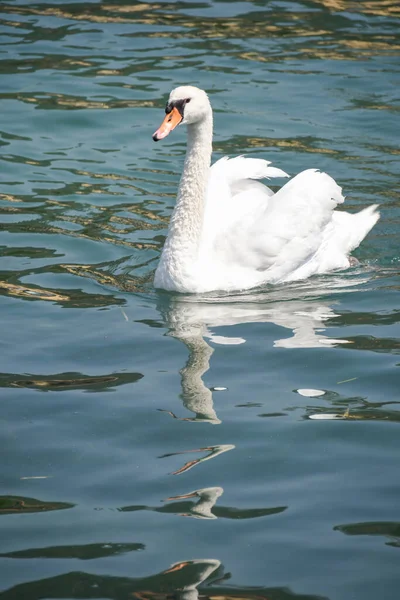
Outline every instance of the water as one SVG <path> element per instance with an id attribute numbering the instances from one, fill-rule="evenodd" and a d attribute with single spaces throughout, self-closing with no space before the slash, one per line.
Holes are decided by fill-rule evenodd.
<path id="1" fill-rule="evenodd" d="M 398 461 L 399 393 L 399 195 L 399 7 L 393 0 L 138 2 L 122 0 L 79 2 L 12 0 L 1 3 L 1 90 L 0 282 L 2 325 L 1 422 L 3 442 L 1 488 L 1 600 L 76 598 L 157 600 L 211 598 L 368 600 L 397 598 L 400 579 L 400 530 Z M 185 133 L 179 130 L 155 146 L 150 136 L 162 120 L 165 99 L 172 86 L 191 82 L 207 89 L 215 110 L 215 156 L 242 153 L 266 158 L 291 174 L 312 166 L 329 171 L 343 187 L 348 209 L 356 210 L 378 201 L 382 218 L 356 254 L 361 264 L 348 272 L 233 296 L 181 297 L 153 291 L 152 280 L 173 205 L 185 147 Z"/>

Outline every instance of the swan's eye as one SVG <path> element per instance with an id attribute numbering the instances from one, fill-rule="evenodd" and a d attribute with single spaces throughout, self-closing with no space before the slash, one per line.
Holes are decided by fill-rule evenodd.
<path id="1" fill-rule="evenodd" d="M 187 101 L 188 100 L 184 99 L 182 100 L 178 100 L 174 102 L 174 105 L 177 110 L 178 110 L 182 117 L 183 119 L 184 115 L 184 108 Z"/>
<path id="2" fill-rule="evenodd" d="M 188 98 L 185 100 L 185 103 L 189 103 L 191 100 L 192 99 Z"/>

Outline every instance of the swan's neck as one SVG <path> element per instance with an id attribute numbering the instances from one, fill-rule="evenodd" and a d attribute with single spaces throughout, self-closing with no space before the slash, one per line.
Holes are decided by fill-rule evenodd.
<path id="1" fill-rule="evenodd" d="M 184 276 L 190 276 L 191 268 L 198 257 L 199 246 L 203 223 L 205 203 L 212 149 L 212 112 L 200 122 L 187 126 L 187 148 L 183 171 L 178 190 L 176 205 L 171 218 L 167 239 L 163 253 L 174 273 L 180 273 Z"/>

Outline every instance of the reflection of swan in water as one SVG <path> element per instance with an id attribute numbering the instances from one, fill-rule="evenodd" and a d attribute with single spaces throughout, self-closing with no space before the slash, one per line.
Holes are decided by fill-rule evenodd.
<path id="1" fill-rule="evenodd" d="M 179 339 L 196 355 L 192 359 L 181 372 L 185 380 L 188 368 L 191 376 L 194 370 L 201 376 L 208 368 L 208 361 L 213 351 L 207 344 L 201 345 L 198 341 L 206 337 L 215 343 L 225 345 L 245 343 L 245 339 L 240 337 L 222 336 L 213 333 L 212 327 L 231 326 L 247 323 L 271 323 L 293 331 L 293 337 L 274 340 L 274 347 L 295 348 L 310 348 L 330 346 L 346 342 L 323 334 L 325 321 L 336 316 L 332 308 L 332 302 L 299 300 L 265 303 L 246 302 L 234 303 L 222 303 L 196 302 L 187 297 L 178 298 L 173 296 L 170 301 L 167 311 L 163 310 L 169 330 L 169 335 Z M 185 386 L 190 386 L 190 382 L 185 381 Z M 202 371 L 198 368 L 201 364 Z"/>
<path id="2" fill-rule="evenodd" d="M 190 567 L 192 567 L 190 571 L 190 582 L 176 590 L 176 598 L 179 600 L 198 600 L 199 594 L 197 587 L 203 582 L 220 567 L 221 563 L 218 559 L 196 559 L 194 560 L 181 562 L 173 564 L 168 570 L 164 572 L 165 574 L 175 572 Z"/>
<path id="3" fill-rule="evenodd" d="M 171 473 L 174 475 L 178 475 L 189 470 L 195 466 L 201 463 L 214 458 L 223 453 L 231 450 L 235 448 L 235 446 L 230 444 L 211 446 L 190 450 L 188 450 L 172 453 L 165 454 L 159 457 L 164 458 L 172 456 L 194 452 L 207 452 L 206 456 L 191 460 L 187 462 L 181 467 L 173 472 Z"/>
<path id="4" fill-rule="evenodd" d="M 132 505 L 119 508 L 120 512 L 132 512 L 144 510 L 152 511 L 160 513 L 177 515 L 187 517 L 193 517 L 199 519 L 214 519 L 218 518 L 233 519 L 251 519 L 274 515 L 278 514 L 286 510 L 288 506 L 282 506 L 251 508 L 239 508 L 227 506 L 220 506 L 216 503 L 223 493 L 223 487 L 212 487 L 195 490 L 189 493 L 175 496 L 167 498 L 167 501 L 173 503 L 160 506 Z M 191 498 L 198 498 L 197 502 L 191 502 Z"/>
<path id="5" fill-rule="evenodd" d="M 181 419 L 189 421 L 204 421 L 214 424 L 220 423 L 214 409 L 212 391 L 204 385 L 202 377 L 210 369 L 210 359 L 214 351 L 206 340 L 210 340 L 217 344 L 243 344 L 246 340 L 241 337 L 230 337 L 217 335 L 213 328 L 248 323 L 270 323 L 283 327 L 292 331 L 293 336 L 275 340 L 274 346 L 281 348 L 302 348 L 331 347 L 347 341 L 331 338 L 326 335 L 324 325 L 327 320 L 336 316 L 331 306 L 332 302 L 317 300 L 282 300 L 266 303 L 265 298 L 247 295 L 227 298 L 197 298 L 185 296 L 163 298 L 164 302 L 160 302 L 159 308 L 169 329 L 169 335 L 182 341 L 188 349 L 189 357 L 185 366 L 181 371 L 182 400 L 185 407 L 196 416 Z M 168 411 L 173 418 L 178 418 L 172 412 Z"/>
<path id="6" fill-rule="evenodd" d="M 209 368 L 209 363 L 213 350 L 203 338 L 202 327 L 191 328 L 187 333 L 170 330 L 170 335 L 179 339 L 185 344 L 189 351 L 189 358 L 184 368 L 180 370 L 182 392 L 181 396 L 184 406 L 196 415 L 195 418 L 186 418 L 182 420 L 195 421 L 206 421 L 212 424 L 219 424 L 220 422 L 214 410 L 213 405 L 212 392 L 203 383 L 202 377 Z M 174 417 L 174 413 L 169 413 Z"/>
<path id="7" fill-rule="evenodd" d="M 2 600 L 18 600 L 22 599 L 39 600 L 44 598 L 61 599 L 78 597 L 84 600 L 106 599 L 113 600 L 198 600 L 199 593 L 204 600 L 229 599 L 263 600 L 267 598 L 275 600 L 324 600 L 321 596 L 298 594 L 285 587 L 276 587 L 232 586 L 225 582 L 233 575 L 225 573 L 223 564 L 217 559 L 195 559 L 175 563 L 168 569 L 148 576 L 136 578 L 106 574 L 88 573 L 82 570 L 65 572 L 48 578 L 44 577 L 18 584 L 2 592 Z"/>
<path id="8" fill-rule="evenodd" d="M 223 567 L 220 560 L 214 559 L 194 559 L 174 563 L 167 570 L 148 576 L 135 578 L 88 573 L 81 571 L 63 573 L 54 577 L 40 579 L 19 584 L 3 592 L 4 600 L 14 600 L 27 597 L 31 600 L 39 600 L 43 598 L 64 598 L 101 599 L 126 600 L 130 599 L 143 600 L 167 600 L 173 598 L 177 600 L 197 600 L 199 596 L 198 587 L 214 574 L 214 578 L 223 576 Z"/>
<path id="9" fill-rule="evenodd" d="M 199 498 L 195 505 L 191 507 L 190 512 L 184 516 L 191 516 L 200 519 L 216 519 L 217 517 L 212 513 L 212 509 L 216 503 L 218 499 L 223 493 L 223 488 L 219 487 L 210 487 L 193 491 L 189 493 L 168 498 L 168 500 L 176 500 L 194 498 Z"/>

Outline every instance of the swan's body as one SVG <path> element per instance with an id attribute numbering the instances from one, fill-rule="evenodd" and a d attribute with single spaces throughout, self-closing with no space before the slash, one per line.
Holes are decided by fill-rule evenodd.
<path id="1" fill-rule="evenodd" d="M 301 172 L 276 193 L 256 180 L 273 177 L 288 177 L 286 173 L 270 166 L 266 160 L 240 157 L 232 159 L 223 158 L 210 167 L 212 148 L 212 110 L 206 93 L 194 87 L 186 86 L 172 90 L 166 110 L 167 115 L 162 125 L 153 137 L 156 141 L 165 137 L 178 124 L 188 124 L 188 138 L 186 158 L 167 238 L 155 276 L 154 287 L 185 293 L 199 293 L 216 290 L 230 291 L 251 288 L 266 283 L 277 283 L 296 280 L 350 266 L 349 253 L 358 246 L 380 217 L 375 204 L 355 214 L 335 211 L 336 206 L 344 201 L 340 188 L 330 176 L 314 169 Z"/>

